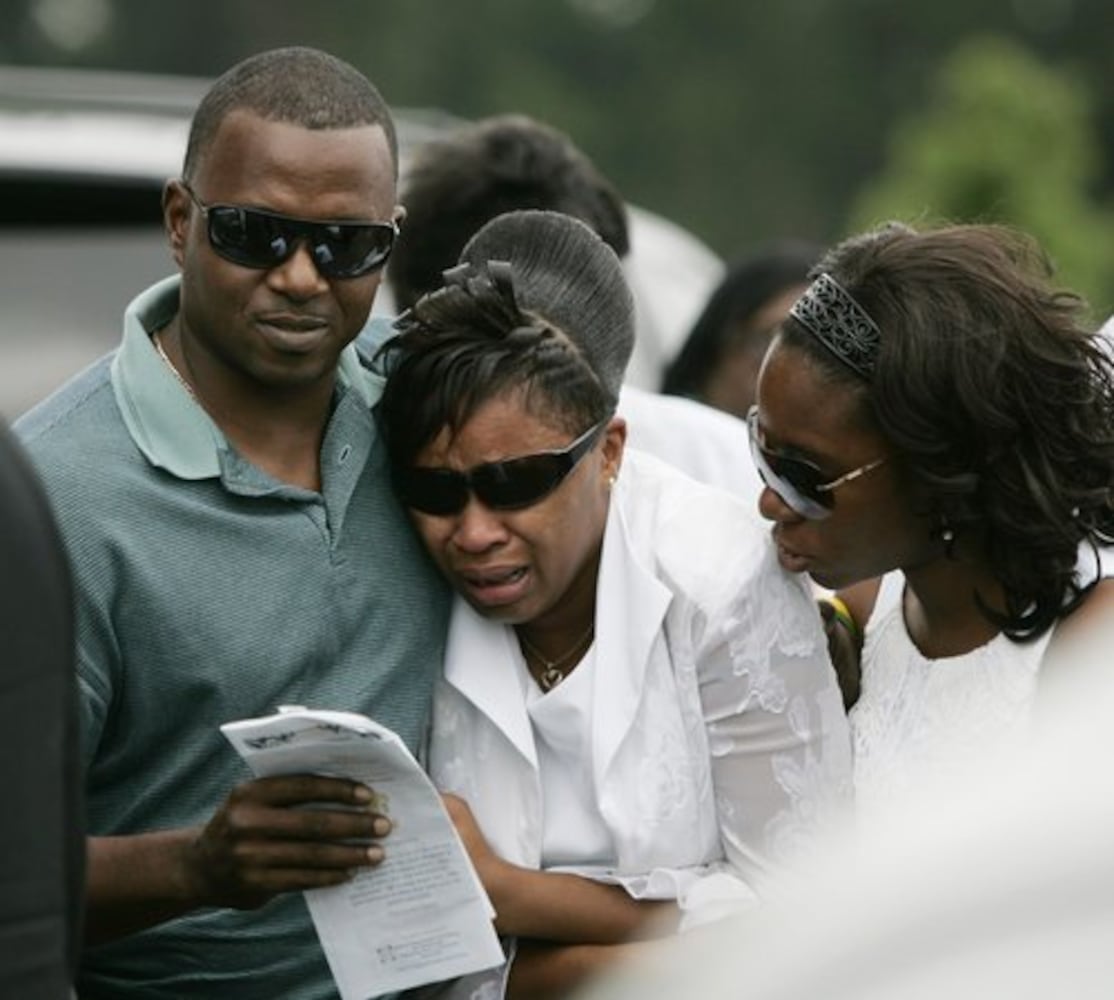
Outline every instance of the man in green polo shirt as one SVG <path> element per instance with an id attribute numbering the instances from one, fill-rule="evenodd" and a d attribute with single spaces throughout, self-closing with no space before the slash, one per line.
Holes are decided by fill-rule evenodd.
<path id="1" fill-rule="evenodd" d="M 362 712 L 393 728 L 415 749 L 425 725 L 430 688 L 441 659 L 447 596 L 393 498 L 372 411 L 381 387 L 358 361 L 351 343 L 366 321 L 402 212 L 396 202 L 397 145 L 389 111 L 371 84 L 352 67 L 313 49 L 280 49 L 249 58 L 222 76 L 203 99 L 193 120 L 182 175 L 164 188 L 164 223 L 180 275 L 148 289 L 127 308 L 122 345 L 25 417 L 17 427 L 46 484 L 72 562 L 77 592 L 77 636 L 89 842 L 87 940 L 77 987 L 82 998 L 334 998 L 336 993 L 299 890 L 338 884 L 390 852 L 389 822 L 369 809 L 370 791 L 351 782 L 309 776 L 252 780 L 217 728 L 221 722 L 273 712 L 282 703 Z"/>

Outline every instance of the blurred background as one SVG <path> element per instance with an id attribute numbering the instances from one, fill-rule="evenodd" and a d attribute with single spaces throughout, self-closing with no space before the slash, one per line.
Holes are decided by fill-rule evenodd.
<path id="1" fill-rule="evenodd" d="M 506 111 L 523 111 L 567 131 L 633 202 L 680 224 L 727 262 L 770 240 L 793 238 L 827 243 L 882 219 L 1010 221 L 1032 232 L 1047 248 L 1064 283 L 1085 293 L 1098 322 L 1114 310 L 1114 75 L 1109 65 L 1114 12 L 1111 0 L 781 0 L 766 3 L 723 0 L 474 0 L 466 4 L 429 0 L 320 0 L 316 4 L 255 0 L 197 0 L 175 4 L 133 0 L 4 0 L 0 65 L 77 67 L 210 77 L 249 53 L 280 44 L 314 44 L 347 59 L 366 72 L 392 105 L 470 118 Z M 64 275 L 55 275 L 55 289 L 64 295 Z M 5 241 L 3 265 L 15 252 Z"/>

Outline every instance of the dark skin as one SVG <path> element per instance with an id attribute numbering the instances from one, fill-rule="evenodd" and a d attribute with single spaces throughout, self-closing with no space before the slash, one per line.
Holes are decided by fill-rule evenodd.
<path id="1" fill-rule="evenodd" d="M 337 359 L 366 322 L 381 276 L 377 273 L 343 281 L 321 277 L 304 245 L 270 271 L 246 268 L 222 259 L 209 245 L 204 217 L 179 181 L 170 181 L 164 194 L 164 217 L 172 253 L 182 273 L 181 310 L 156 336 L 196 399 L 244 457 L 279 480 L 308 489 L 320 489 L 319 452 L 335 387 Z M 391 822 L 371 809 L 372 791 L 357 783 L 337 778 L 299 775 L 250 780 L 232 789 L 207 821 L 194 827 L 89 839 L 86 935 L 90 944 L 108 941 L 203 907 L 255 908 L 281 893 L 338 885 L 382 859 Z M 203 202 L 251 205 L 307 219 L 396 219 L 394 165 L 386 137 L 379 125 L 316 131 L 234 110 L 223 121 L 189 182 Z"/>
<path id="2" fill-rule="evenodd" d="M 874 604 L 881 574 L 900 569 L 905 579 L 903 614 L 910 638 L 923 656 L 935 659 L 954 657 L 981 647 L 999 634 L 997 626 L 985 616 L 974 594 L 990 607 L 1005 607 L 1005 596 L 979 536 L 965 531 L 950 546 L 943 544 L 927 511 L 933 505 L 901 476 L 901 464 L 880 431 L 863 418 L 857 395 L 834 387 L 804 354 L 775 340 L 763 363 L 758 386 L 759 422 L 772 446 L 808 460 L 833 477 L 879 457 L 887 459 L 876 470 L 839 488 L 830 516 L 817 521 L 801 517 L 768 485 L 759 497 L 760 512 L 774 523 L 773 533 L 783 567 L 793 572 L 808 572 L 815 581 L 838 592 L 857 624 L 860 638 Z M 860 644 L 842 627 L 830 621 L 829 645 L 847 708 L 858 699 Z M 1060 634 L 1071 636 L 1093 616 L 1111 612 L 1114 584 L 1106 579 L 1090 591 L 1084 603 L 1065 620 Z"/>
<path id="3" fill-rule="evenodd" d="M 507 511 L 492 510 L 474 498 L 457 515 L 442 517 L 414 514 L 415 525 L 442 571 L 482 614 L 515 626 L 519 634 L 548 656 L 556 656 L 580 640 L 594 617 L 600 545 L 610 492 L 609 482 L 621 464 L 626 424 L 614 417 L 597 444 L 552 495 L 529 507 Z M 501 859 L 486 841 L 466 801 L 446 793 L 444 802 L 496 911 L 495 930 L 525 942 L 510 970 L 510 996 L 541 997 L 566 995 L 588 975 L 606 967 L 631 947 L 627 941 L 676 922 L 676 904 L 635 900 L 622 888 L 570 874 L 523 868 Z M 516 392 L 488 399 L 454 436 L 443 431 L 419 453 L 418 464 L 466 469 L 483 462 L 564 446 L 571 439 L 568 430 L 531 416 Z M 524 578 L 495 597 L 471 584 L 478 567 L 526 567 Z"/>
<path id="4" fill-rule="evenodd" d="M 390 821 L 370 809 L 371 793 L 365 786 L 341 779 L 297 775 L 253 780 L 236 787 L 205 826 L 126 836 L 89 838 L 86 939 L 89 944 L 102 943 L 204 907 L 219 906 L 243 909 L 257 908 L 278 893 L 339 885 L 356 870 L 381 863 L 385 850 L 376 841 L 390 832 Z M 310 802 L 336 802 L 367 811 L 302 810 L 291 808 Z M 352 839 L 366 842 L 367 846 L 340 843 Z"/>
<path id="5" fill-rule="evenodd" d="M 180 181 L 170 181 L 164 194 L 164 217 L 171 249 L 182 275 L 181 310 L 158 336 L 161 344 L 200 402 L 242 456 L 282 481 L 312 489 L 320 488 L 318 456 L 335 384 L 337 358 L 366 322 L 381 278 L 380 271 L 346 280 L 327 280 L 317 270 L 304 244 L 284 263 L 267 270 L 242 267 L 220 257 L 208 243 L 205 218 Z M 201 201 L 260 207 L 301 218 L 382 221 L 401 218 L 403 210 L 395 205 L 394 168 L 385 136 L 378 125 L 315 131 L 234 110 L 225 118 L 189 184 Z"/>
<path id="6" fill-rule="evenodd" d="M 845 710 L 849 711 L 857 701 L 860 693 L 861 683 L 860 667 L 862 646 L 862 629 L 858 625 L 859 619 L 852 613 L 856 626 L 853 631 L 837 618 L 834 607 L 829 600 L 821 599 L 818 603 L 828 644 L 829 655 L 836 673 Z"/>
<path id="7" fill-rule="evenodd" d="M 622 887 L 595 882 L 576 875 L 523 868 L 499 858 L 487 843 L 466 802 L 455 795 L 443 794 L 444 803 L 496 911 L 495 928 L 499 933 L 520 939 L 508 986 L 508 997 L 528 999 L 566 996 L 593 975 L 612 967 L 615 963 L 650 946 L 642 939 L 665 935 L 675 930 L 679 911 L 673 901 L 642 901 L 633 899 Z"/>

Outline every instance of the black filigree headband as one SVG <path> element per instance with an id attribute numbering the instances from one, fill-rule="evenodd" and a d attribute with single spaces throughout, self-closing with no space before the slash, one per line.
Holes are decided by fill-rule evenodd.
<path id="1" fill-rule="evenodd" d="M 817 277 L 790 309 L 790 314 L 821 342 L 838 359 L 867 380 L 872 379 L 880 343 L 880 329 L 859 303 L 828 274 L 824 273 Z"/>

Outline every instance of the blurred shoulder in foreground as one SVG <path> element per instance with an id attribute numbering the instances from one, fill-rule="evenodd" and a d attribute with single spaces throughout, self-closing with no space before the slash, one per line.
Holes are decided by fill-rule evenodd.
<path id="1" fill-rule="evenodd" d="M 624 1000 L 645 995 L 758 1000 L 870 1000 L 944 996 L 957 1000 L 1007 996 L 1019 1000 L 1068 995 L 1077 1000 L 1098 1000 L 1110 995 L 1109 957 L 1114 926 L 1114 796 L 1109 795 L 1109 761 L 1114 753 L 1114 679 L 1109 652 L 1114 639 L 1114 619 L 1107 615 L 1056 648 L 1047 670 L 1051 679 L 1035 738 L 1024 754 L 973 769 L 963 782 L 926 787 L 916 807 L 895 814 L 860 841 L 850 831 L 764 911 L 687 936 L 661 962 L 630 970 L 584 995 L 595 1000 Z"/>

